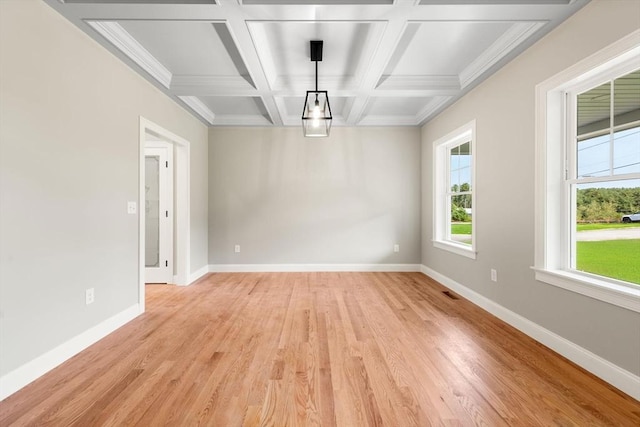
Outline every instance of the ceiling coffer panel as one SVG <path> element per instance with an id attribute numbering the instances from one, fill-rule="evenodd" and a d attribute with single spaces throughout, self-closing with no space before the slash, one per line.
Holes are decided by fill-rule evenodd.
<path id="1" fill-rule="evenodd" d="M 430 75 L 434 76 L 453 75 L 458 75 L 481 54 L 494 43 L 511 27 L 512 23 L 498 22 L 415 22 L 409 24 L 384 72 L 385 75 Z M 457 52 L 453 56 L 450 52 Z"/>
<path id="2" fill-rule="evenodd" d="M 248 71 L 233 41 L 226 24 L 213 22 L 157 21 L 120 21 L 119 24 L 174 75 L 224 76 L 237 75 L 248 78 Z"/>
<path id="3" fill-rule="evenodd" d="M 319 90 L 342 90 L 354 87 L 365 68 L 373 53 L 373 47 L 378 40 L 384 25 L 380 23 L 358 22 L 311 22 L 250 22 L 249 27 L 254 44 L 272 89 L 277 90 L 304 91 L 314 87 L 315 65 L 310 59 L 309 40 L 322 40 L 324 44 L 322 61 L 318 63 Z"/>
<path id="4" fill-rule="evenodd" d="M 300 126 L 305 93 L 315 88 L 315 65 L 310 59 L 309 40 L 323 40 L 323 60 L 318 63 L 318 90 L 328 91 L 334 126 L 416 126 L 424 124 L 587 4 L 589 0 L 199 0 L 43 0 L 159 89 L 209 125 Z M 618 98 L 619 108 L 627 118 L 638 113 Z"/>

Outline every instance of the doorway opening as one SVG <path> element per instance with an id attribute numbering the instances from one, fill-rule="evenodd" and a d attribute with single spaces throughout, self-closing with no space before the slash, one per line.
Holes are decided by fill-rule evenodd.
<path id="1" fill-rule="evenodd" d="M 174 213 L 173 193 L 174 169 L 173 154 L 173 145 L 150 134 L 146 134 L 145 155 L 145 203 L 144 207 L 145 223 L 145 283 L 169 284 L 173 282 L 173 272 L 174 258 L 173 254 L 174 226 L 173 221 Z"/>
<path id="2" fill-rule="evenodd" d="M 189 170 L 190 146 L 188 141 L 140 116 L 139 137 L 139 196 L 138 205 L 146 208 L 139 211 L 139 303 L 143 312 L 145 305 L 145 282 L 170 283 L 183 286 L 189 284 L 190 246 Z M 159 232 L 165 233 L 164 239 L 165 257 L 158 251 L 158 264 L 166 266 L 156 271 L 160 276 L 147 278 L 147 254 L 150 262 L 154 260 L 151 254 L 157 249 L 151 246 L 147 252 L 147 246 L 154 243 L 147 243 L 147 220 L 146 216 L 147 194 L 146 182 L 147 160 L 147 150 L 151 158 L 155 157 L 159 167 L 163 161 L 168 162 L 173 158 L 173 170 L 166 174 L 166 180 L 164 185 L 172 187 L 173 198 L 170 202 L 166 197 L 163 211 L 158 202 L 158 213 L 160 217 L 169 218 L 170 227 L 158 227 L 158 250 L 162 239 Z M 160 182 L 162 178 L 158 180 L 158 192 L 160 192 Z M 149 170 L 153 167 L 153 161 L 150 162 Z"/>

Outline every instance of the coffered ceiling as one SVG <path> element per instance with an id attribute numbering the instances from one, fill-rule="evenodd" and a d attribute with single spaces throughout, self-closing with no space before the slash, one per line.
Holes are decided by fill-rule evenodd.
<path id="1" fill-rule="evenodd" d="M 305 91 L 313 89 L 315 68 L 309 57 L 309 40 L 324 40 L 323 61 L 319 63 L 319 89 L 329 91 L 335 125 L 415 126 L 423 124 L 582 7 L 588 0 L 274 0 L 44 0 L 51 6 L 208 125 L 255 125 L 300 126 Z"/>

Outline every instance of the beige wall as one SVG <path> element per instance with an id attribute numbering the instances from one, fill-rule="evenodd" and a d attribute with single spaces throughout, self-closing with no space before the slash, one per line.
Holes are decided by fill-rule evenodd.
<path id="1" fill-rule="evenodd" d="M 640 27 L 640 2 L 624 0 L 603 0 L 592 2 L 493 76 L 422 128 L 423 151 L 422 261 L 425 265 L 515 312 L 635 374 L 640 374 L 640 314 L 536 281 L 531 267 L 534 262 L 534 93 L 536 85 Z M 432 199 L 433 141 L 476 118 L 477 134 L 476 150 L 477 158 L 476 205 L 473 212 L 477 227 L 477 260 L 472 260 L 434 248 L 432 244 Z M 498 269 L 499 283 L 490 282 L 490 268 Z"/>
<path id="2" fill-rule="evenodd" d="M 303 137 L 300 128 L 210 128 L 209 154 L 209 264 L 216 264 L 375 264 L 420 263 L 420 132 L 418 128 L 333 128 L 328 139 L 309 139 Z M 234 244 L 241 244 L 241 253 L 234 253 Z M 400 244 L 400 253 L 393 253 L 393 244 Z"/>
<path id="3" fill-rule="evenodd" d="M 138 224 L 136 215 L 127 215 L 127 201 L 138 201 L 139 116 L 143 116 L 191 142 L 191 272 L 207 265 L 207 127 L 172 101 L 40 0 L 1 0 L 0 5 L 0 324 L 0 376 L 5 374 L 137 303 L 138 299 Z M 85 306 L 85 289 L 95 287 L 95 304 Z"/>

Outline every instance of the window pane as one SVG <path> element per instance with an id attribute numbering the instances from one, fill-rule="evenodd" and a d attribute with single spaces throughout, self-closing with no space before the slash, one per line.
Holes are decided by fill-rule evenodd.
<path id="1" fill-rule="evenodd" d="M 608 129 L 611 125 L 610 121 L 611 99 L 611 81 L 592 89 L 582 94 L 578 95 L 577 100 L 578 136 L 594 132 Z"/>
<path id="2" fill-rule="evenodd" d="M 640 127 L 634 128 L 614 133 L 614 174 L 640 173 Z"/>
<path id="3" fill-rule="evenodd" d="M 610 173 L 610 134 L 603 135 L 577 142 L 577 166 L 578 170 L 577 174 L 578 178 L 608 176 Z"/>
<path id="4" fill-rule="evenodd" d="M 460 148 L 460 171 L 461 191 L 471 191 L 471 185 L 471 146 L 470 141 L 466 143 L 461 145 Z"/>
<path id="5" fill-rule="evenodd" d="M 627 75 L 619 78 L 614 81 L 614 125 L 617 126 L 640 120 L 640 69 Z"/>
<path id="6" fill-rule="evenodd" d="M 470 143 L 468 142 L 451 149 L 450 154 L 450 189 L 452 192 L 465 191 L 469 191 L 471 179 L 471 156 Z M 465 183 L 467 184 L 465 190 L 461 189 Z"/>
<path id="7" fill-rule="evenodd" d="M 575 254 L 575 266 L 577 270 L 638 284 L 640 284 L 640 179 L 576 185 L 576 197 Z"/>
<path id="8" fill-rule="evenodd" d="M 450 189 L 453 193 L 459 191 L 459 186 L 461 183 L 459 177 L 460 153 L 459 155 L 460 148 L 458 145 L 450 150 Z"/>
<path id="9" fill-rule="evenodd" d="M 469 167 L 464 167 L 466 168 L 461 168 L 459 172 L 460 190 L 462 192 L 471 190 L 471 168 Z"/>
<path id="10" fill-rule="evenodd" d="M 467 142 L 459 146 L 460 151 L 459 152 L 460 155 L 462 156 L 466 156 L 468 157 L 471 153 L 471 149 L 470 142 Z"/>
<path id="11" fill-rule="evenodd" d="M 472 215 L 471 194 L 465 195 L 451 196 L 451 239 L 457 242 L 467 245 L 472 245 Z"/>

